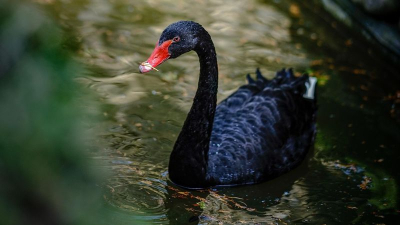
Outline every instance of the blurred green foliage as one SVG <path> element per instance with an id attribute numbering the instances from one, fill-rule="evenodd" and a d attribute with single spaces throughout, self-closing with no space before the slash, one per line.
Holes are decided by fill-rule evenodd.
<path id="1" fill-rule="evenodd" d="M 30 3 L 25 1 L 12 1 L 0 0 L 0 187 L 0 224 L 98 224 L 95 216 L 99 211 L 102 204 L 100 189 L 98 185 L 100 178 L 86 155 L 83 139 L 87 134 L 83 132 L 82 126 L 85 122 L 82 108 L 77 106 L 76 102 L 79 86 L 72 79 L 82 72 L 78 65 L 72 62 L 67 52 L 61 48 L 62 33 L 42 12 Z"/>

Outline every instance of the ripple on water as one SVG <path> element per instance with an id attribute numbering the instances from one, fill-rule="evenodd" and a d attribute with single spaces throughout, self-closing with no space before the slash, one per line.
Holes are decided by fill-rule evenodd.
<path id="1" fill-rule="evenodd" d="M 164 220 L 166 216 L 165 198 L 167 193 L 165 177 L 161 175 L 162 173 L 148 171 L 160 171 L 166 168 L 162 167 L 158 167 L 154 165 L 145 165 L 133 162 L 128 159 L 120 159 L 122 158 L 112 161 L 112 170 L 116 173 L 107 183 L 108 193 L 105 197 L 111 206 L 123 210 L 126 214 L 133 215 L 136 219 L 143 220 Z"/>

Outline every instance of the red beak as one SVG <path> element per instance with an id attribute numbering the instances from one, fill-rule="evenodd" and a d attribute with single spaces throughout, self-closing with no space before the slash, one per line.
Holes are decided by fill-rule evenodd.
<path id="1" fill-rule="evenodd" d="M 157 43 L 155 48 L 153 52 L 147 61 L 143 62 L 139 67 L 139 69 L 141 73 L 145 73 L 150 71 L 158 66 L 168 59 L 169 59 L 170 55 L 168 51 L 169 46 L 172 44 L 172 40 L 168 40 L 159 45 Z"/>

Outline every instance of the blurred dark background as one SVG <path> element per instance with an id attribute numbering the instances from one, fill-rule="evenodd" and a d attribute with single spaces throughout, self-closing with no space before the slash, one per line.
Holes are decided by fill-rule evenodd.
<path id="1" fill-rule="evenodd" d="M 84 108 L 77 106 L 82 103 L 84 92 L 74 79 L 83 72 L 82 67 L 72 60 L 69 51 L 63 47 L 63 32 L 35 5 L 27 1 L 12 1 L 0 0 L 0 17 L 0 219 L 0 224 L 98 224 L 97 215 L 102 206 L 100 184 L 102 179 L 97 169 L 95 170 L 86 152 L 87 148 L 84 143 L 85 137 L 90 136 L 85 125 L 88 118 Z"/>

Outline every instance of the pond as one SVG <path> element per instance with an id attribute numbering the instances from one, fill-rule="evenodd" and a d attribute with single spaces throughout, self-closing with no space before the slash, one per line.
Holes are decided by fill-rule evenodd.
<path id="1" fill-rule="evenodd" d="M 400 220 L 398 201 L 400 174 L 396 165 L 400 158 L 400 129 L 395 100 L 399 98 L 399 69 L 390 64 L 380 52 L 378 46 L 372 46 L 357 32 L 345 27 L 328 15 L 316 0 L 303 3 L 287 0 L 264 1 L 260 0 L 238 1 L 209 0 L 173 1 L 115 0 L 51 1 L 38 0 L 68 33 L 68 48 L 75 52 L 75 57 L 87 67 L 86 74 L 76 80 L 94 94 L 92 105 L 99 105 L 100 111 L 88 104 L 93 114 L 102 118 L 90 128 L 96 135 L 93 145 L 93 158 L 111 174 L 105 185 L 107 208 L 111 216 L 104 220 L 104 224 L 301 224 L 347 224 L 351 223 L 390 224 Z M 194 20 L 203 25 L 211 34 L 217 50 L 220 74 L 218 100 L 221 101 L 246 82 L 245 74 L 253 74 L 258 66 L 268 78 L 273 78 L 275 71 L 291 67 L 299 74 L 306 72 L 318 78 L 318 130 L 316 142 L 304 162 L 296 169 L 276 179 L 257 185 L 199 191 L 190 191 L 179 188 L 168 180 L 167 167 L 170 153 L 190 106 L 197 87 L 199 68 L 197 55 L 192 52 L 163 64 L 158 72 L 153 71 L 145 75 L 138 73 L 138 65 L 150 55 L 163 29 L 169 24 L 179 20 Z"/>

